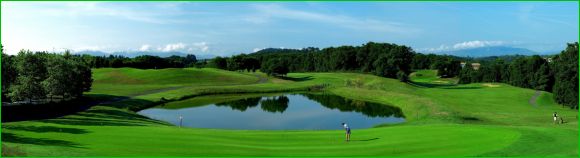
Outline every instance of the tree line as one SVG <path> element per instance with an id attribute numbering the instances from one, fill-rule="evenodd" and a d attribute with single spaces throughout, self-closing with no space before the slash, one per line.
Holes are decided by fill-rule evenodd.
<path id="1" fill-rule="evenodd" d="M 220 57 L 216 57 L 211 61 L 210 66 L 222 69 L 234 71 L 252 71 L 259 70 L 269 75 L 282 76 L 290 72 L 356 72 L 369 73 L 384 77 L 395 78 L 404 81 L 408 81 L 408 76 L 412 69 L 427 69 L 433 67 L 442 70 L 442 76 L 449 77 L 453 77 L 458 74 L 460 67 L 460 61 L 450 56 L 432 55 L 427 56 L 414 52 L 411 48 L 406 46 L 387 43 L 381 43 L 369 42 L 361 46 L 349 46 L 331 47 L 322 49 L 310 47 L 301 49 L 278 49 L 272 48 L 266 49 L 253 53 L 236 55 L 228 58 Z M 427 66 L 419 62 L 423 61 L 428 61 Z M 419 59 L 422 61 L 414 61 Z"/>
<path id="2" fill-rule="evenodd" d="M 158 56 L 144 55 L 139 56 L 132 58 L 125 57 L 120 55 L 98 56 L 85 55 L 79 56 L 92 68 L 108 68 L 106 67 L 114 68 L 127 67 L 143 69 L 154 69 L 173 68 L 177 68 L 192 67 L 196 66 L 197 62 L 196 56 L 192 54 L 189 54 L 184 57 L 179 56 L 175 56 L 175 55 L 163 58 Z"/>
<path id="3" fill-rule="evenodd" d="M 459 83 L 463 84 L 479 82 L 496 82 L 507 83 L 514 86 L 552 92 L 557 103 L 573 108 L 578 109 L 578 42 L 568 44 L 566 49 L 559 54 L 554 56 L 550 59 L 535 55 L 530 57 L 522 56 L 515 58 L 512 62 L 508 63 L 501 59 L 498 59 L 488 64 L 482 64 L 478 70 L 474 70 L 468 62 L 459 73 Z"/>
<path id="4" fill-rule="evenodd" d="M 92 81 L 92 74 L 91 69 L 85 61 L 79 56 L 72 55 L 68 52 L 61 54 L 57 54 L 45 52 L 34 52 L 26 50 L 22 50 L 16 55 L 8 55 L 4 53 L 2 48 L 2 100 L 10 102 L 23 101 L 27 103 L 34 103 L 50 101 L 54 99 L 73 99 L 82 96 L 83 92 L 87 92 L 91 89 Z"/>

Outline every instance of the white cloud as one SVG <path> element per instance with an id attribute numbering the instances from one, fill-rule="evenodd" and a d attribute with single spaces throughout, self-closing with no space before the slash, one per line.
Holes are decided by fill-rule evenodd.
<path id="1" fill-rule="evenodd" d="M 273 18 L 283 19 L 298 20 L 332 24 L 336 26 L 356 30 L 361 30 L 392 33 L 405 34 L 413 34 L 421 31 L 419 29 L 396 22 L 376 20 L 377 19 L 362 19 L 349 16 L 333 14 L 327 14 L 291 9 L 275 4 L 260 4 L 253 7 L 260 13 L 243 18 L 245 21 L 258 24 L 267 23 Z"/>
<path id="2" fill-rule="evenodd" d="M 164 46 L 166 47 L 161 47 L 157 49 L 165 52 L 176 51 L 184 50 L 186 46 L 184 43 L 176 43 L 174 44 L 168 44 Z"/>
<path id="3" fill-rule="evenodd" d="M 485 47 L 496 46 L 507 45 L 508 43 L 509 42 L 499 41 L 487 41 L 475 40 L 473 41 L 467 41 L 458 43 L 451 45 L 445 45 L 443 44 L 438 47 L 434 48 L 428 48 L 418 49 L 418 51 L 421 51 L 431 53 L 441 52 L 458 50 L 476 48 Z M 522 42 L 514 41 L 513 44 L 521 43 Z"/>
<path id="4" fill-rule="evenodd" d="M 180 43 L 165 44 L 167 45 L 157 47 L 156 49 L 157 51 L 170 52 L 178 51 L 179 52 L 192 52 L 190 53 L 197 52 L 208 52 L 210 48 L 208 43 L 206 42 L 198 42 L 190 44 L 186 44 L 182 42 L 178 42 Z M 145 51 L 150 51 L 152 50 L 150 45 L 144 45 L 138 50 Z"/>
<path id="5" fill-rule="evenodd" d="M 497 46 L 502 45 L 505 43 L 502 41 L 481 41 L 478 40 L 474 41 L 468 41 L 460 43 L 455 44 L 453 45 L 453 49 L 466 49 L 483 47 L 492 46 Z"/>
<path id="6" fill-rule="evenodd" d="M 207 52 L 209 48 L 208 44 L 206 43 L 208 42 L 200 42 L 196 43 L 193 43 L 192 47 L 189 49 L 195 50 L 199 50 L 203 52 Z"/>
<path id="7" fill-rule="evenodd" d="M 144 45 L 142 45 L 139 49 L 139 51 L 150 51 L 151 50 L 151 46 L 146 44 Z"/>
<path id="8" fill-rule="evenodd" d="M 83 51 L 101 51 L 106 49 L 108 47 L 100 46 L 80 46 L 82 47 L 77 47 L 72 50 L 76 52 Z M 65 48 L 60 48 L 62 49 L 58 49 L 61 50 L 65 50 Z"/>
<path id="9" fill-rule="evenodd" d="M 254 47 L 253 52 L 257 52 L 266 48 L 255 48 Z"/>

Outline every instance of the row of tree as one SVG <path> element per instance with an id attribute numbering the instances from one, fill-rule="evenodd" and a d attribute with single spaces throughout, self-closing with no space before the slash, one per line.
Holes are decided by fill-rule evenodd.
<path id="1" fill-rule="evenodd" d="M 2 53 L 2 100 L 10 102 L 19 101 L 33 102 L 52 101 L 53 98 L 65 99 L 70 99 L 80 97 L 85 92 L 91 90 L 92 80 L 92 74 L 91 69 L 81 57 L 71 55 L 67 52 L 63 54 L 53 54 L 45 52 L 34 52 L 23 50 L 16 55 L 9 55 Z"/>
<path id="2" fill-rule="evenodd" d="M 270 75 L 284 75 L 289 72 L 354 72 L 371 73 L 379 76 L 391 78 L 396 78 L 404 81 L 408 81 L 408 75 L 412 69 L 436 69 L 440 70 L 440 76 L 447 77 L 453 77 L 458 75 L 460 68 L 460 61 L 457 57 L 437 55 L 432 54 L 426 55 L 414 52 L 410 47 L 387 43 L 381 43 L 369 42 L 361 46 L 349 46 L 331 47 L 322 49 L 310 47 L 301 49 L 284 49 L 268 48 L 254 53 L 237 55 L 227 58 L 217 57 L 211 61 L 211 66 L 222 69 L 234 71 L 254 71 L 258 69 Z"/>
<path id="3" fill-rule="evenodd" d="M 118 55 L 101 56 L 97 56 L 85 55 L 79 56 L 92 68 L 98 68 L 113 67 L 111 68 L 129 67 L 143 69 L 154 69 L 171 68 L 175 68 L 194 67 L 197 62 L 196 56 L 192 54 L 189 54 L 184 57 L 178 56 L 171 56 L 163 58 L 162 57 L 147 55 L 143 55 L 132 58 L 130 58 Z"/>
<path id="4" fill-rule="evenodd" d="M 558 55 L 551 58 L 551 60 L 537 56 L 526 57 L 522 56 L 515 59 L 510 63 L 506 63 L 503 59 L 498 59 L 493 62 L 485 65 L 483 63 L 478 70 L 474 70 L 468 62 L 460 72 L 459 77 L 459 83 L 490 82 L 498 82 L 507 83 L 519 87 L 553 92 L 555 100 L 559 103 L 574 108 L 578 109 L 578 42 L 569 44 L 567 48 Z"/>
<path id="5" fill-rule="evenodd" d="M 442 76 L 448 77 L 452 77 L 458 74 L 460 67 L 460 61 L 449 56 L 431 55 L 428 56 L 415 53 L 410 47 L 387 43 L 380 43 L 370 42 L 360 46 L 348 46 L 332 47 L 321 49 L 311 47 L 302 49 L 279 49 L 271 48 L 262 50 L 254 53 L 237 55 L 227 58 L 217 57 L 211 61 L 211 65 L 217 68 L 235 71 L 254 71 L 258 69 L 270 75 L 284 75 L 289 72 L 329 72 L 338 71 L 371 73 L 379 76 L 391 78 L 396 78 L 402 81 L 407 81 L 408 75 L 413 68 L 418 69 L 427 69 L 433 67 L 442 70 Z M 427 66 L 419 65 L 423 61 L 413 61 L 418 60 L 417 56 L 424 57 L 419 59 L 426 61 Z"/>
<path id="6" fill-rule="evenodd" d="M 430 54 L 424 55 L 426 54 L 417 53 L 414 57 L 411 63 L 411 67 L 413 70 L 428 69 L 432 69 L 439 70 L 437 75 L 446 78 L 456 77 L 461 69 L 461 60 L 466 60 L 463 58 L 447 55 L 440 55 Z"/>

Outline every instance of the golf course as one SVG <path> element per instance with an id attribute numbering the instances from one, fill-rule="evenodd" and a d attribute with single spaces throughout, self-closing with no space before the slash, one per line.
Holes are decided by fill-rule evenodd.
<path id="1" fill-rule="evenodd" d="M 115 68 L 92 69 L 93 82 L 92 90 L 83 95 L 100 102 L 86 110 L 56 118 L 2 123 L 2 139 L 3 151 L 13 155 L 40 156 L 382 156 L 578 156 L 578 111 L 555 103 L 551 93 L 516 87 L 501 83 L 483 83 L 457 84 L 454 78 L 440 79 L 437 75 L 437 70 L 416 70 L 409 75 L 409 82 L 362 73 L 288 73 L 286 77 L 272 77 L 260 72 L 249 72 L 229 71 L 211 68 L 177 68 L 155 69 Z M 187 100 L 187 104 L 198 105 L 222 102 L 232 98 L 242 99 L 258 95 L 299 92 L 322 92 L 352 99 L 392 106 L 400 108 L 405 118 L 405 122 L 392 124 L 378 124 L 371 128 L 353 129 L 350 143 L 344 141 L 344 131 L 340 126 L 340 122 L 336 122 L 337 129 L 311 130 L 244 130 L 179 127 L 170 123 L 141 116 L 137 112 L 154 106 Z M 562 124 L 553 124 L 552 115 L 556 111 L 566 122 Z M 359 82 L 359 86 L 350 86 L 349 81 Z"/>

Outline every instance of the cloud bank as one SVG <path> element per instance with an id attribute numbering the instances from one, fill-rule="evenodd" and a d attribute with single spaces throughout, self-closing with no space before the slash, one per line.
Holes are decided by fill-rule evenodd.
<path id="1" fill-rule="evenodd" d="M 503 41 L 489 41 L 476 40 L 472 41 L 468 41 L 457 43 L 451 45 L 447 45 L 443 44 L 438 47 L 434 48 L 428 48 L 419 49 L 417 50 L 422 51 L 430 53 L 434 53 L 450 51 L 466 49 L 467 49 L 496 46 L 501 46 L 510 44 L 510 43 Z M 511 44 L 516 43 L 518 42 L 511 42 Z"/>

